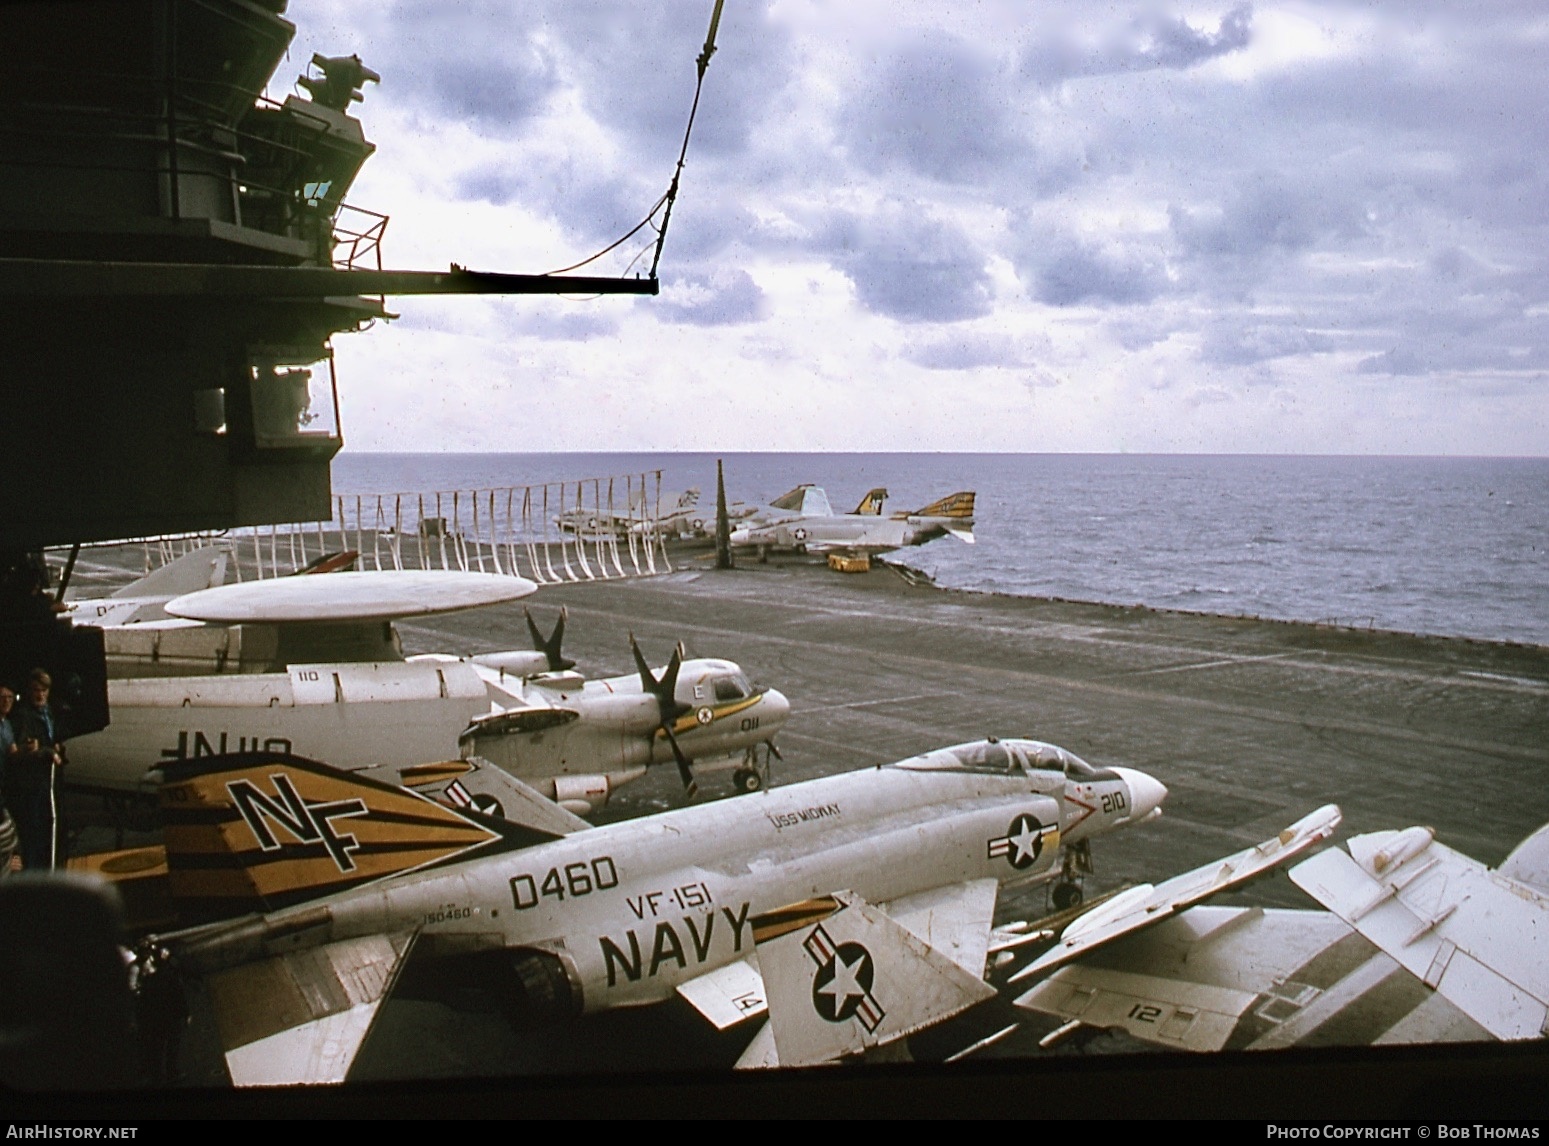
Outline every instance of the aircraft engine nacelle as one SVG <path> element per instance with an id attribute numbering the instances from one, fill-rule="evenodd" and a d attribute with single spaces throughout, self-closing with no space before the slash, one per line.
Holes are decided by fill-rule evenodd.
<path id="1" fill-rule="evenodd" d="M 551 785 L 552 791 L 548 794 L 562 807 L 576 815 L 587 816 L 604 806 L 610 797 L 612 785 L 607 775 L 593 774 L 592 775 L 556 776 Z"/>
<path id="2" fill-rule="evenodd" d="M 474 655 L 471 659 L 475 664 L 498 670 L 504 675 L 526 679 L 549 671 L 548 655 L 541 651 L 523 650 L 514 650 Z"/>

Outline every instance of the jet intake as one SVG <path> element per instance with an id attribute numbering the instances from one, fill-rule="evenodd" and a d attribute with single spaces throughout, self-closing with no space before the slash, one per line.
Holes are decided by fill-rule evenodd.
<path id="1" fill-rule="evenodd" d="M 501 994 L 508 1018 L 515 1026 L 527 1026 L 574 1017 L 581 1013 L 583 1000 L 581 983 L 570 967 L 558 955 L 545 951 L 519 949 L 510 953 L 509 972 Z"/>

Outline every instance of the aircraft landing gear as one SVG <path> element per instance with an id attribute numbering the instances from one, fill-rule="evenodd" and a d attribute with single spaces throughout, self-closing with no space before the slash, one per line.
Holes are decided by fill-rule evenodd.
<path id="1" fill-rule="evenodd" d="M 1052 894 L 1053 905 L 1057 910 L 1065 911 L 1082 903 L 1083 895 L 1081 888 L 1077 884 L 1066 882 L 1061 882 L 1054 887 Z"/>
<path id="2" fill-rule="evenodd" d="M 1052 903 L 1057 910 L 1062 911 L 1076 907 L 1082 903 L 1084 896 L 1081 885 L 1082 877 L 1093 871 L 1089 841 L 1083 840 L 1063 848 L 1061 878 L 1052 890 Z"/>
<path id="3" fill-rule="evenodd" d="M 746 794 L 759 791 L 768 786 L 769 780 L 769 757 L 773 750 L 772 743 L 767 743 L 766 750 L 761 760 L 757 744 L 746 748 L 742 765 L 733 772 L 733 783 L 737 792 Z"/>

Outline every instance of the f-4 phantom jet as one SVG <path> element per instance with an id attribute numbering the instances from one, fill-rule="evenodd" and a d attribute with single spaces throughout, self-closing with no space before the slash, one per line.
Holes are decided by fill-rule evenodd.
<path id="1" fill-rule="evenodd" d="M 852 514 L 833 514 L 824 491 L 814 486 L 799 487 L 770 504 L 776 509 L 785 509 L 784 515 L 764 513 L 732 531 L 730 538 L 732 545 L 813 552 L 879 553 L 922 544 L 949 534 L 972 545 L 976 494 L 971 491 L 957 492 L 919 509 L 883 516 L 882 507 L 888 491 L 879 488 L 868 492 Z"/>
<path id="2" fill-rule="evenodd" d="M 519 1014 L 553 1018 L 654 1003 L 679 994 L 722 1028 L 768 1008 L 755 964 L 755 920 L 810 899 L 844 894 L 908 928 L 927 949 L 982 967 L 999 887 L 1059 878 L 1062 853 L 1108 831 L 1157 815 L 1167 789 L 1147 774 L 1124 768 L 1098 769 L 1034 741 L 990 740 L 934 751 L 899 762 L 595 828 L 534 794 L 502 820 L 448 808 L 404 790 L 293 757 L 260 752 L 170 764 L 162 794 L 172 895 L 181 907 L 213 921 L 146 940 L 139 953 L 140 975 L 173 974 L 204 988 L 214 1009 L 230 1076 L 238 1085 L 336 1081 L 344 1077 L 407 960 L 437 960 L 448 976 L 472 968 Z M 838 1023 L 900 1011 L 920 983 L 873 979 L 851 945 L 829 950 L 813 947 L 840 986 L 804 1000 Z"/>

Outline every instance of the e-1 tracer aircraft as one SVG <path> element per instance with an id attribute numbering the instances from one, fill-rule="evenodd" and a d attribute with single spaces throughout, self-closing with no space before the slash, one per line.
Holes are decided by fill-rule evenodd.
<path id="1" fill-rule="evenodd" d="M 643 775 L 648 763 L 676 759 L 689 786 L 691 761 L 748 752 L 771 741 L 790 711 L 785 697 L 772 690 L 754 690 L 735 663 L 720 660 L 670 661 L 671 688 L 651 676 L 657 695 L 642 695 L 646 675 L 587 683 L 561 655 L 562 623 L 545 647 L 464 658 L 434 654 L 404 658 L 393 620 L 490 605 L 529 595 L 537 586 L 519 577 L 440 571 L 383 571 L 274 579 L 212 588 L 165 600 L 158 607 L 171 618 L 103 629 L 109 660 L 112 723 L 102 731 L 72 739 L 65 781 L 77 789 L 152 793 L 166 762 L 235 750 L 265 750 L 328 755 L 342 767 L 410 767 L 477 751 L 583 814 L 601 806 L 618 785 Z M 744 790 L 762 784 L 760 770 L 739 763 L 735 779 Z"/>
<path id="2" fill-rule="evenodd" d="M 473 719 L 458 739 L 465 756 L 480 756 L 525 779 L 540 777 L 539 790 L 571 811 L 584 815 L 601 806 L 618 786 L 643 775 L 650 765 L 675 762 L 685 790 L 696 795 L 695 764 L 726 759 L 738 791 L 754 792 L 767 782 L 754 754 L 760 744 L 775 753 L 773 738 L 789 717 L 790 703 L 778 690 L 753 685 L 735 662 L 717 659 L 685 659 L 678 647 L 659 674 L 651 669 L 631 635 L 637 676 L 588 680 L 551 658 L 555 668 L 490 684 L 506 691 L 495 711 Z M 500 671 L 503 653 L 473 658 L 483 672 Z M 556 657 L 565 617 L 563 610 L 550 641 Z M 535 643 L 545 643 L 529 615 Z"/>
<path id="3" fill-rule="evenodd" d="M 881 508 L 886 489 L 870 490 L 852 514 L 833 514 L 824 491 L 814 486 L 802 486 L 770 504 L 785 513 L 761 513 L 731 532 L 731 545 L 815 552 L 877 553 L 923 544 L 948 534 L 972 545 L 976 494 L 971 491 L 957 492 L 917 510 L 882 516 Z"/>
<path id="4" fill-rule="evenodd" d="M 1096 768 L 1030 740 L 990 740 L 930 752 L 900 762 L 594 828 L 534 794 L 502 819 L 447 808 L 403 789 L 270 752 L 169 764 L 162 795 L 171 894 L 182 909 L 214 921 L 150 938 L 139 948 L 139 973 L 180 975 L 203 986 L 216 1013 L 229 1074 L 238 1085 L 341 1081 L 409 956 L 476 968 L 515 1010 L 536 1018 L 569 1016 L 684 997 L 720 1027 L 765 1008 L 754 964 L 754 918 L 811 898 L 845 892 L 890 915 L 932 948 L 949 952 L 986 951 L 998 886 L 1058 879 L 1062 851 L 1158 813 L 1167 789 L 1145 772 Z M 912 984 L 870 981 L 863 994 L 838 999 L 841 1010 L 889 1008 Z"/>

